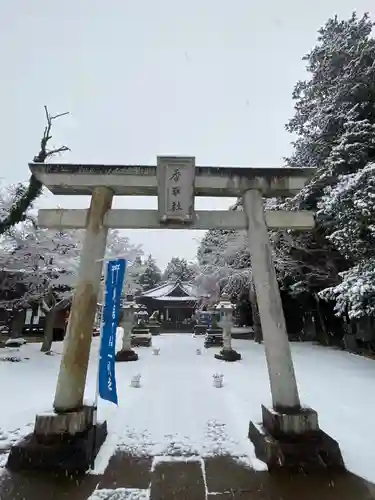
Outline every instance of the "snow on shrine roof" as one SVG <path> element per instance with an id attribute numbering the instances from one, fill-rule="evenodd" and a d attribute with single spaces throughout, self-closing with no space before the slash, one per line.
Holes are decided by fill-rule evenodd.
<path id="1" fill-rule="evenodd" d="M 168 283 L 160 285 L 159 286 L 149 290 L 141 295 L 143 297 L 150 297 L 154 298 L 168 295 L 175 287 L 175 284 Z"/>
<path id="2" fill-rule="evenodd" d="M 159 300 L 169 300 L 184 301 L 189 300 L 193 301 L 195 300 L 199 300 L 198 294 L 197 296 L 194 285 L 192 283 L 176 281 L 177 282 L 170 282 L 164 283 L 146 292 L 141 295 L 142 298 L 153 298 Z M 185 294 L 184 296 L 173 296 L 173 292 L 177 289 L 181 289 Z"/>

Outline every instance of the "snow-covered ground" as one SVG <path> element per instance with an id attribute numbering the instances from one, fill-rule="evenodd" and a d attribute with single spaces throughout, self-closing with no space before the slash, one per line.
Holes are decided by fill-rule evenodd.
<path id="1" fill-rule="evenodd" d="M 247 340 L 233 340 L 234 348 L 241 352 L 243 359 L 236 363 L 227 363 L 216 360 L 213 356 L 217 349 L 202 349 L 202 355 L 196 355 L 196 349 L 203 346 L 203 337 L 192 338 L 189 334 L 153 336 L 153 345 L 160 348 L 160 356 L 154 356 L 151 348 L 139 348 L 140 361 L 117 364 L 116 373 L 119 398 L 119 407 L 100 401 L 99 419 L 107 419 L 110 434 L 97 459 L 94 473 L 102 473 L 116 448 L 124 448 L 138 455 L 190 455 L 208 456 L 219 453 L 228 453 L 258 469 L 265 467 L 255 459 L 253 448 L 247 437 L 249 420 L 259 421 L 262 403 L 268 405 L 271 400 L 263 346 Z M 375 436 L 373 432 L 375 362 L 343 352 L 304 343 L 292 344 L 293 355 L 303 404 L 318 410 L 321 428 L 339 441 L 348 469 L 375 483 Z M 51 357 L 39 352 L 40 344 L 28 344 L 18 349 L 2 349 L 0 353 L 0 375 L 3 405 L 0 414 L 0 450 L 8 448 L 11 443 L 31 431 L 36 413 L 51 409 L 63 344 L 56 343 Z M 94 339 L 90 362 L 86 398 L 91 401 L 94 397 L 99 341 Z M 213 388 L 212 375 L 218 372 L 224 374 L 224 388 Z M 137 373 L 141 374 L 141 388 L 130 388 L 130 379 Z M 19 363 L 1 361 L 4 356 L 19 356 L 24 359 Z M 7 455 L 0 455 L 0 462 L 4 463 Z"/>

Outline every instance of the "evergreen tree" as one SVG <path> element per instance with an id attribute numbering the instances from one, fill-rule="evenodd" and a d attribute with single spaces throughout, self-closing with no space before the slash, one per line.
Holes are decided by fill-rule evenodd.
<path id="1" fill-rule="evenodd" d="M 320 294 L 322 298 L 336 301 L 336 311 L 339 316 L 347 314 L 351 318 L 369 315 L 375 316 L 375 164 L 371 164 L 354 174 L 343 176 L 335 187 L 330 189 L 322 200 L 322 211 L 326 217 L 330 215 L 331 231 L 329 238 L 346 258 L 355 265 L 341 274 L 342 282 L 336 286 L 325 289 Z"/>
<path id="2" fill-rule="evenodd" d="M 303 59 L 307 64 L 306 68 L 312 77 L 308 80 L 298 82 L 293 93 L 293 98 L 296 102 L 294 116 L 287 125 L 287 130 L 298 135 L 294 148 L 294 153 L 287 161 L 293 166 L 318 168 L 314 179 L 297 198 L 300 208 L 315 208 L 317 201 L 323 194 L 323 188 L 335 182 L 337 173 L 332 167 L 332 152 L 355 122 L 366 122 L 369 129 L 375 121 L 375 41 L 371 35 L 373 25 L 367 13 L 359 20 L 354 12 L 348 21 L 340 21 L 336 16 L 328 21 L 319 31 L 318 43 Z M 339 171 L 345 165 L 335 164 Z"/>
<path id="3" fill-rule="evenodd" d="M 124 285 L 123 294 L 126 295 L 130 294 L 132 295 L 137 294 L 142 292 L 143 288 L 140 282 L 141 277 L 143 274 L 145 269 L 145 265 L 142 260 L 141 251 L 131 262 L 127 270 L 126 277 Z"/>
<path id="4" fill-rule="evenodd" d="M 161 280 L 161 272 L 154 259 L 150 253 L 144 264 L 144 269 L 142 273 L 139 278 L 139 282 L 142 287 L 143 291 L 146 291 L 156 286 Z"/>
<path id="5" fill-rule="evenodd" d="M 371 254 L 371 216 L 366 216 L 362 209 L 371 197 L 371 164 L 375 159 L 374 125 L 375 121 L 375 41 L 371 34 L 373 24 L 367 14 L 359 19 L 354 13 L 348 21 L 341 21 L 336 17 L 330 20 L 320 29 L 317 44 L 304 58 L 311 78 L 296 85 L 293 96 L 296 102 L 294 116 L 287 125 L 287 129 L 297 135 L 293 154 L 287 161 L 292 166 L 317 168 L 315 176 L 295 198 L 286 202 L 282 207 L 317 210 L 316 227 L 312 232 L 303 235 L 289 231 L 277 231 L 272 234 L 277 257 L 276 261 L 280 278 L 284 287 L 296 293 L 307 291 L 314 294 L 326 288 L 338 291 L 344 276 L 351 276 L 351 269 L 364 270 L 365 261 Z"/>
<path id="6" fill-rule="evenodd" d="M 192 265 L 188 263 L 186 259 L 177 257 L 172 257 L 171 261 L 168 263 L 166 268 L 163 274 L 163 279 L 167 281 L 174 281 L 178 280 L 183 281 L 189 281 L 195 278 L 196 271 Z"/>

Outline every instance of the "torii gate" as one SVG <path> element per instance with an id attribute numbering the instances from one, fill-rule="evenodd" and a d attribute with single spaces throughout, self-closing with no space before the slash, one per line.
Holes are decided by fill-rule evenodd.
<path id="1" fill-rule="evenodd" d="M 290 212 L 283 211 L 263 212 L 263 197 L 292 196 L 300 191 L 315 171 L 310 168 L 241 168 L 196 166 L 194 157 L 157 157 L 157 166 L 136 166 L 57 164 L 30 163 L 30 171 L 55 195 L 91 195 L 90 209 L 39 209 L 38 223 L 43 228 L 86 229 L 80 261 L 78 280 L 74 293 L 54 402 L 55 416 L 37 415 L 34 432 L 34 455 L 27 454 L 23 446 L 23 460 L 15 446 L 7 463 L 15 468 L 30 466 L 25 460 L 38 462 L 35 442 L 51 442 L 51 437 L 64 433 L 71 436 L 82 435 L 93 427 L 93 408 L 82 407 L 93 327 L 107 237 L 108 228 L 177 229 L 246 229 L 249 236 L 249 247 L 263 333 L 273 406 L 272 410 L 262 406 L 263 426 L 250 423 L 249 436 L 254 443 L 257 456 L 271 467 L 310 462 L 343 466 L 338 444 L 319 429 L 317 414 L 314 410 L 301 407 L 279 290 L 268 235 L 268 228 L 283 228 L 310 230 L 314 225 L 314 215 L 308 211 Z M 194 211 L 194 196 L 217 197 L 242 197 L 244 211 Z M 158 196 L 158 210 L 129 210 L 110 209 L 114 195 Z M 106 438 L 103 434 L 97 439 L 98 446 Z M 51 452 L 50 461 L 58 461 Z M 73 468 L 60 463 L 56 467 Z"/>

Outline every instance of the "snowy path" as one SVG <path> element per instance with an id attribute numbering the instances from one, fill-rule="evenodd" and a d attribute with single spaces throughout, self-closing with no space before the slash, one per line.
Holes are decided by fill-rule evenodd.
<path id="1" fill-rule="evenodd" d="M 258 468 L 264 468 L 255 460 L 253 448 L 246 435 L 250 419 L 259 421 L 261 412 L 260 405 L 271 403 L 264 348 L 251 341 L 233 340 L 234 347 L 243 355 L 242 361 L 230 364 L 213 359 L 216 348 L 202 349 L 202 356 L 196 355 L 196 347 L 202 347 L 203 337 L 193 338 L 187 334 L 177 335 L 167 334 L 153 338 L 154 345 L 160 347 L 160 356 L 154 356 L 151 349 L 139 348 L 140 361 L 133 363 L 119 363 L 116 368 L 119 397 L 119 407 L 100 401 L 99 417 L 108 419 L 109 436 L 97 459 L 96 474 L 102 473 L 117 448 L 138 455 L 195 455 L 207 457 L 218 452 L 230 454 Z M 304 343 L 291 344 L 302 402 L 318 410 L 321 428 L 338 440 L 348 469 L 375 483 L 375 436 L 373 432 L 375 362 L 343 352 Z M 2 410 L 0 414 L 0 465 L 5 463 L 6 454 L 1 455 L 1 449 L 7 450 L 11 443 L 31 431 L 36 413 L 51 410 L 62 348 L 62 344 L 55 344 L 56 355 L 48 356 L 40 353 L 38 344 L 29 344 L 10 354 L 25 358 L 21 363 L 0 362 L 0 379 L 2 383 Z M 93 400 L 98 352 L 98 339 L 94 339 L 85 396 Z M 212 386 L 212 375 L 216 372 L 224 373 L 224 387 L 218 390 Z M 131 376 L 139 372 L 142 376 L 142 386 L 139 390 L 129 387 Z M 11 350 L 2 349 L 0 357 L 9 355 Z"/>
<path id="2" fill-rule="evenodd" d="M 241 457 L 253 455 L 253 448 L 246 438 L 249 417 L 232 393 L 237 374 L 247 377 L 242 367 L 234 372 L 233 367 L 214 359 L 214 349 L 202 350 L 202 356 L 196 354 L 196 347 L 202 347 L 203 338 L 193 338 L 189 335 L 168 335 L 153 338 L 153 343 L 161 348 L 159 356 L 152 355 L 151 349 L 143 348 L 138 349 L 140 360 L 136 363 L 118 363 L 116 372 L 119 397 L 119 407 L 116 412 L 104 413 L 116 435 L 117 446 L 132 450 L 135 454 L 156 455 L 195 455 L 208 456 L 219 453 L 226 453 Z M 212 384 L 212 375 L 218 371 L 224 373 L 224 387 L 220 389 L 214 388 Z M 130 378 L 137 373 L 142 374 L 142 386 L 139 390 L 129 387 Z M 243 419 L 236 417 L 245 414 L 245 426 Z M 254 411 L 260 411 L 256 407 L 254 402 Z"/>

